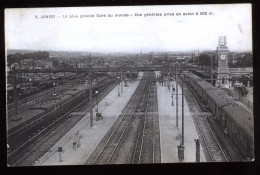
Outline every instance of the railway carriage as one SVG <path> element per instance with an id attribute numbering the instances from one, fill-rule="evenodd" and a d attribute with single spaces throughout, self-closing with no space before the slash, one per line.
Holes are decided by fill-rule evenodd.
<path id="1" fill-rule="evenodd" d="M 206 95 L 205 92 L 205 90 L 206 92 L 208 88 L 209 89 L 208 85 L 205 81 L 201 81 L 199 82 L 195 82 L 196 84 L 195 88 L 194 88 L 202 99 L 204 100 L 202 101 L 207 101 L 207 96 L 204 96 Z"/>
<path id="2" fill-rule="evenodd" d="M 244 154 L 248 156 L 250 159 L 254 158 L 254 121 L 252 113 L 250 112 L 238 105 L 228 105 L 223 107 L 223 114 L 225 114 L 225 125 L 226 131 L 233 139 L 236 144 Z"/>
<path id="3" fill-rule="evenodd" d="M 204 93 L 204 96 L 203 97 L 204 101 L 207 105 L 210 110 L 211 110 L 214 115 L 216 115 L 217 107 L 217 106 L 219 103 L 220 102 L 213 99 L 215 98 L 212 98 L 212 95 L 216 95 L 214 94 L 215 90 L 213 89 L 208 89 L 210 90 L 206 90 Z"/>
<path id="4" fill-rule="evenodd" d="M 194 88 L 196 88 L 196 84 L 197 82 L 203 80 L 201 78 L 197 76 L 190 72 L 185 72 L 183 73 L 184 77 L 184 81 L 185 79 L 189 85 Z"/>
<path id="5" fill-rule="evenodd" d="M 194 89 L 199 96 L 207 105 L 213 114 L 214 118 L 220 122 L 221 126 L 226 133 L 233 139 L 235 143 L 239 148 L 242 153 L 252 160 L 254 157 L 254 133 L 253 118 L 253 114 L 237 104 L 235 100 L 231 98 L 223 91 L 215 87 L 198 77 L 192 73 L 185 72 L 185 79 L 190 86 Z"/>
<path id="6" fill-rule="evenodd" d="M 89 95 L 89 90 L 83 89 L 74 88 L 61 95 L 57 96 L 53 99 L 51 100 L 55 100 L 55 104 L 51 105 L 47 107 L 46 108 L 48 112 L 59 113 L 63 111 L 64 109 L 68 109 L 72 106 L 74 105 L 75 101 L 77 101 L 81 98 L 84 98 Z M 94 84 L 92 88 L 92 92 L 95 93 L 95 91 L 99 89 L 105 85 L 103 84 L 112 79 L 111 77 L 107 77 L 103 79 L 101 84 Z"/>
<path id="7" fill-rule="evenodd" d="M 227 105 L 234 104 L 235 104 L 235 101 L 227 96 L 225 93 L 216 88 L 212 86 L 212 88 L 208 89 L 207 88 L 204 92 L 204 96 L 203 98 L 206 103 L 213 114 L 214 114 L 215 118 L 219 120 L 222 124 L 223 125 L 225 125 L 224 121 L 224 117 L 222 117 L 222 107 Z"/>

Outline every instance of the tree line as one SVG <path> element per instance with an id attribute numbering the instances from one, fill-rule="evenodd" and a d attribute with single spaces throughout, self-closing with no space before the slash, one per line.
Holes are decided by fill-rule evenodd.
<path id="1" fill-rule="evenodd" d="M 235 58 L 230 54 L 229 56 L 228 54 L 228 63 L 229 67 L 252 67 L 253 65 L 253 58 L 251 54 L 249 52 L 248 54 L 242 55 Z M 190 60 L 189 62 L 191 63 L 195 63 L 195 64 L 199 63 L 199 65 L 210 66 L 211 66 L 211 60 L 212 58 L 212 62 L 213 66 L 217 66 L 218 62 L 216 56 L 210 56 L 206 54 L 202 54 L 194 60 Z"/>
<path id="2" fill-rule="evenodd" d="M 36 52 L 28 53 L 20 54 L 22 53 L 9 54 L 7 57 L 7 65 L 10 66 L 14 63 L 18 63 L 19 64 L 22 60 L 29 59 L 33 60 L 34 61 L 45 59 L 49 58 L 49 52 L 45 51 L 38 51 Z"/>

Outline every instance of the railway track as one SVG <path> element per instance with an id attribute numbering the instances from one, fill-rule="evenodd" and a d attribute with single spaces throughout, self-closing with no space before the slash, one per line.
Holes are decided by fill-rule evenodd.
<path id="1" fill-rule="evenodd" d="M 90 156 L 86 162 L 86 164 L 105 164 L 120 163 L 124 162 L 129 163 L 152 163 L 160 161 L 160 153 L 159 134 L 157 129 L 157 134 L 153 133 L 154 128 L 158 129 L 158 124 L 154 127 L 153 126 L 156 121 L 155 117 L 147 114 L 149 112 L 148 108 L 151 104 L 151 109 L 153 107 L 150 102 L 156 103 L 157 107 L 157 101 L 153 101 L 157 95 L 151 96 L 151 91 L 156 92 L 153 85 L 155 85 L 155 82 L 151 82 L 155 77 L 153 73 L 153 79 L 146 78 L 147 74 L 145 72 L 144 77 L 140 82 L 139 85 L 131 98 L 119 117 L 118 118 L 108 132 L 101 141 L 94 152 Z M 158 154 L 158 149 L 159 151 L 159 157 Z M 155 150 L 157 152 L 155 155 Z M 152 97 L 153 99 L 149 98 Z M 157 118 L 158 121 L 158 115 Z"/>
<path id="2" fill-rule="evenodd" d="M 222 127 L 220 127 L 220 123 L 211 115 L 205 117 L 207 121 L 208 125 L 210 125 L 210 126 L 214 133 L 216 133 L 215 136 L 216 136 L 223 151 L 226 156 L 227 161 L 229 162 L 234 161 L 232 162 L 243 161 L 247 158 L 245 158 L 243 153 L 236 147 L 236 145 L 232 139 L 228 134 L 224 133 Z M 199 101 L 200 99 L 197 93 L 189 86 L 187 86 L 192 93 L 195 94 L 195 98 L 196 102 L 200 102 L 199 105 L 200 106 L 205 110 L 206 108 L 206 104 L 203 104 L 203 102 Z M 207 111 L 203 111 L 203 112 L 207 112 L 208 110 Z"/>
<path id="3" fill-rule="evenodd" d="M 139 130 L 136 141 L 135 148 L 133 154 L 131 164 L 137 163 L 135 164 L 144 163 L 159 163 L 160 161 L 160 154 L 157 153 L 160 152 L 160 147 L 156 141 L 157 140 L 159 140 L 159 134 L 155 131 L 159 128 L 157 124 L 158 124 L 158 115 L 155 113 L 158 111 L 157 96 L 156 91 L 157 93 L 155 81 L 151 81 L 149 86 L 146 101 L 145 109 L 143 109 L 143 111 L 145 110 L 145 112 L 141 118 L 141 121 L 139 125 Z"/>
<path id="4" fill-rule="evenodd" d="M 217 134 L 219 138 L 224 138 L 220 140 L 223 146 L 225 154 L 229 156 L 227 156 L 229 162 L 233 161 L 234 162 L 241 161 L 239 162 L 246 160 L 246 158 L 242 152 L 234 145 L 236 145 L 230 137 L 229 135 L 225 134 L 222 129 L 217 126 L 221 125 L 212 117 L 208 119 L 209 121 L 209 123 Z"/>
<path id="5" fill-rule="evenodd" d="M 131 163 L 140 163 L 143 149 L 144 143 L 145 130 L 147 121 L 147 116 L 145 112 L 141 117 L 138 129 L 137 137 L 135 147 L 133 154 L 132 160 Z M 148 101 L 150 90 L 150 85 L 148 88 L 148 92 L 144 98 L 142 100 L 144 101 L 141 103 L 145 103 L 142 108 L 141 107 L 139 112 L 143 111 L 147 112 L 148 106 Z M 152 156 L 154 153 L 155 152 L 151 152 Z M 152 145 L 153 147 L 153 144 Z M 153 159 L 152 160 L 153 162 Z"/>
<path id="6" fill-rule="evenodd" d="M 200 134 L 202 141 L 203 139 L 203 144 L 207 151 L 205 155 L 207 160 L 214 162 L 224 162 L 228 161 L 227 155 L 225 153 L 216 135 L 213 131 L 209 123 L 207 118 L 210 117 L 206 114 L 203 114 L 203 113 L 199 107 L 195 99 L 187 87 L 183 87 L 184 91 L 187 102 L 189 105 L 189 109 L 191 113 L 192 118 L 195 120 L 197 128 L 199 129 Z"/>
<path id="7" fill-rule="evenodd" d="M 28 110 L 28 109 L 40 104 L 42 102 L 53 97 L 53 88 L 50 88 L 41 92 L 30 96 L 19 100 L 17 102 L 17 112 L 20 113 L 25 111 Z M 71 80 L 70 82 L 56 86 L 55 89 L 56 94 L 61 94 L 70 89 L 74 87 L 76 83 L 80 82 L 84 82 L 85 84 L 85 77 L 81 77 L 75 80 Z M 9 117 L 17 114 L 14 113 L 15 111 L 13 102 L 7 105 L 8 112 L 8 115 Z"/>
<path id="8" fill-rule="evenodd" d="M 37 123 L 37 121 L 39 121 L 43 118 L 51 113 L 52 113 L 57 110 L 56 109 L 51 111 L 44 110 L 38 114 L 34 116 L 30 119 L 25 122 L 22 123 L 16 126 L 15 127 L 8 130 L 8 135 L 10 136 L 20 131 L 26 127 L 33 124 Z M 52 98 L 53 96 L 52 94 L 53 90 L 51 89 L 49 89 L 49 91 L 42 93 L 39 94 L 37 98 L 38 102 L 36 103 L 27 105 L 27 104 L 20 106 L 20 108 L 24 108 L 18 113 L 22 113 L 24 111 L 30 112 L 28 109 L 33 107 L 37 105 L 43 101 L 45 101 Z M 61 94 L 68 90 L 73 88 L 74 86 L 75 85 L 70 85 L 65 88 L 61 87 L 57 90 L 56 89 L 57 94 Z M 10 117 L 9 115 L 8 113 L 8 117 Z M 95 84 L 94 85 L 95 87 Z"/>
<path id="9" fill-rule="evenodd" d="M 53 96 L 53 89 L 49 89 L 47 90 L 42 92 L 33 97 L 30 97 L 30 99 L 22 100 L 17 107 L 17 114 L 15 114 L 15 112 L 14 108 L 8 108 L 8 117 L 15 116 L 24 112 L 33 107 L 38 105 L 42 102 L 52 98 Z M 56 88 L 55 90 L 57 94 L 61 94 L 66 91 L 72 88 L 74 86 L 70 85 L 69 86 L 61 87 Z"/>
<path id="10" fill-rule="evenodd" d="M 24 129 L 8 138 L 9 149 L 8 152 L 8 164 L 11 166 L 27 166 L 31 165 L 39 158 L 45 153 L 71 128 L 80 120 L 83 116 L 72 117 L 71 112 L 84 110 L 89 100 L 86 93 L 86 95 L 76 98 L 82 98 L 77 100 L 75 99 L 75 103 L 71 104 L 59 111 L 57 110 L 53 113 L 47 117 L 42 118 L 38 123 L 29 126 L 24 128 Z M 117 83 L 113 81 L 109 81 L 107 82 L 103 82 L 97 87 L 100 92 L 101 97 L 97 97 L 100 101 L 111 89 L 115 87 Z M 97 94 L 93 94 L 94 99 Z"/>
<path id="11" fill-rule="evenodd" d="M 121 140 L 124 133 L 126 133 L 126 130 L 129 129 L 130 123 L 135 117 L 134 112 L 137 106 L 136 103 L 139 101 L 145 86 L 145 82 L 141 81 L 135 92 L 120 116 L 119 116 L 117 121 L 115 122 L 113 126 L 102 140 L 101 142 L 105 142 L 105 144 L 99 147 L 98 148 L 96 152 L 92 156 L 94 160 L 89 159 L 88 162 L 91 162 L 91 164 L 109 164 Z"/>

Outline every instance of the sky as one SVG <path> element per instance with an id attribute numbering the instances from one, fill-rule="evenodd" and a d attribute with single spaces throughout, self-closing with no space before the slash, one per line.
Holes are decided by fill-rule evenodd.
<path id="1" fill-rule="evenodd" d="M 117 52 L 137 52 L 174 51 L 211 50 L 215 50 L 218 44 L 218 36 L 227 36 L 227 45 L 230 50 L 252 50 L 252 25 L 251 4 L 236 4 L 226 5 L 221 5 L 201 5 L 155 6 L 132 6 L 110 7 L 84 7 L 62 8 L 31 8 L 9 9 L 5 9 L 5 41 L 6 49 L 50 50 L 59 51 L 73 51 L 106 52 L 110 53 Z M 144 16 L 147 13 L 161 13 L 163 16 Z M 128 17 L 115 17 L 115 14 L 128 14 Z M 42 15 L 52 15 L 53 18 L 41 18 Z M 167 13 L 174 13 L 174 16 L 164 16 Z M 94 17 L 82 17 L 82 15 L 93 15 Z M 135 17 L 135 13 L 142 14 L 143 16 Z M 200 15 L 200 12 L 207 12 L 207 15 Z M 187 16 L 182 13 L 189 13 L 195 14 Z M 102 14 L 107 17 L 97 17 Z M 108 13 L 114 16 L 108 18 Z M 75 18 L 69 18 L 72 14 Z M 182 15 L 177 17 L 177 13 Z M 78 14 L 78 19 L 74 16 Z M 208 15 L 211 11 L 212 15 Z"/>

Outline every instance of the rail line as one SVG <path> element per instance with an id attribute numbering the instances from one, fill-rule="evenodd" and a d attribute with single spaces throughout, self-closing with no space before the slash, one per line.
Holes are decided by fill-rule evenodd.
<path id="1" fill-rule="evenodd" d="M 17 107 L 17 112 L 16 114 L 14 108 L 10 107 L 8 107 L 7 111 L 8 118 L 13 117 L 11 118 L 15 118 L 14 119 L 19 116 L 19 114 L 28 112 L 29 109 L 34 107 L 35 106 L 39 105 L 40 103 L 52 98 L 53 96 L 53 89 L 49 89 L 45 91 L 44 91 L 39 94 L 38 94 L 32 98 L 31 96 L 29 100 L 30 101 L 24 100 L 26 99 L 21 100 L 21 101 Z M 68 86 L 65 88 L 57 87 L 56 90 L 55 90 L 57 94 L 60 94 L 71 88 L 72 88 L 72 86 Z M 45 111 L 41 112 L 44 113 Z"/>
<path id="2" fill-rule="evenodd" d="M 153 141 L 154 141 L 153 130 L 154 129 L 151 125 L 155 124 L 154 123 L 153 117 L 147 114 L 148 108 L 152 103 L 155 97 L 155 94 L 152 99 L 150 99 L 151 87 L 151 82 L 148 78 L 150 76 L 145 73 L 143 78 L 140 83 L 133 95 L 124 109 L 122 113 L 115 122 L 108 132 L 101 141 L 94 152 L 90 156 L 86 162 L 86 164 L 107 164 L 116 163 L 120 156 L 122 157 L 120 153 L 125 153 L 127 157 L 131 157 L 130 160 L 127 160 L 128 163 L 153 163 L 158 160 L 152 151 L 156 151 Z M 161 144 L 155 144 L 158 146 Z M 127 149 L 127 154 L 125 150 L 125 149 Z"/>
<path id="3" fill-rule="evenodd" d="M 224 138 L 220 140 L 225 149 L 224 149 L 226 156 L 227 154 L 228 161 L 243 161 L 247 159 L 244 157 L 242 152 L 237 148 L 235 142 L 234 144 L 232 138 L 230 138 L 230 136 L 224 133 L 222 129 L 218 127 L 219 125 L 216 120 L 212 117 L 208 119 L 209 121 L 210 126 L 213 128 L 219 138 Z"/>
<path id="4" fill-rule="evenodd" d="M 157 127 L 158 121 L 158 115 L 156 112 L 158 111 L 157 96 L 156 84 L 154 81 L 150 81 L 146 100 L 146 104 L 144 111 L 145 109 L 145 112 L 141 118 L 141 121 L 139 125 L 139 130 L 135 144 L 135 148 L 133 154 L 131 163 L 159 163 L 160 161 L 160 154 L 157 153 L 160 152 L 160 147 L 158 144 L 159 137 L 158 132 L 158 125 Z"/>
<path id="5" fill-rule="evenodd" d="M 131 98 L 126 107 L 123 111 L 122 115 L 119 116 L 119 122 L 116 123 L 116 127 L 112 128 L 112 132 L 109 132 L 109 136 L 105 144 L 96 157 L 93 162 L 94 164 L 98 164 L 102 163 L 103 164 L 109 164 L 118 146 L 120 141 L 122 138 L 130 123 L 133 119 L 135 116 L 134 117 L 134 112 L 137 106 L 136 102 L 140 100 L 140 94 L 141 96 L 145 86 L 145 83 L 141 81 L 137 89 Z"/>
<path id="6" fill-rule="evenodd" d="M 138 133 L 137 140 L 136 142 L 134 151 L 132 160 L 132 164 L 135 163 L 140 163 L 141 159 L 143 146 L 145 133 L 146 129 L 147 116 L 148 102 L 150 91 L 150 87 L 149 85 L 148 90 L 147 97 L 144 97 L 143 100 L 144 100 L 146 104 L 141 110 L 146 112 L 141 116 L 141 121 L 138 128 L 139 132 Z M 151 161 L 153 161 L 152 163 L 155 161 L 153 160 Z M 153 152 L 152 153 L 153 155 Z"/>
<path id="7" fill-rule="evenodd" d="M 202 114 L 203 113 L 199 107 L 198 104 L 188 88 L 186 87 L 184 87 L 185 96 L 188 104 L 189 104 L 189 108 L 191 112 L 192 117 L 195 119 L 197 126 L 198 127 L 202 138 L 204 143 L 207 150 L 208 159 L 211 161 L 216 162 L 225 162 L 228 160 L 227 157 L 216 136 L 212 129 L 207 120 L 208 115 Z"/>
<path id="8" fill-rule="evenodd" d="M 52 110 L 48 112 L 49 111 L 44 111 L 40 113 L 23 123 L 15 127 L 10 129 L 9 131 L 8 129 L 8 136 L 10 137 L 15 134 L 22 131 L 24 129 L 30 127 L 30 126 L 38 123 L 42 121 L 41 120 L 48 116 L 49 116 L 49 115 L 61 110 L 62 109 L 64 109 L 64 106 L 68 105 L 68 103 L 74 100 L 77 100 L 78 97 L 74 96 L 76 97 L 74 97 L 67 102 L 63 104 L 57 109 L 52 109 Z M 88 94 L 87 90 L 86 92 L 85 90 L 85 94 Z M 96 84 L 99 85 L 100 83 L 100 82 Z M 65 110 L 67 110 L 66 108 Z M 102 82 L 101 83 L 102 85 Z"/>
<path id="9" fill-rule="evenodd" d="M 30 165 L 42 155 L 51 148 L 51 146 L 55 144 L 58 139 L 62 137 L 66 132 L 78 122 L 83 116 L 79 117 L 72 117 L 69 112 L 78 111 L 84 109 L 88 103 L 88 98 L 85 98 L 82 102 L 81 100 L 76 104 L 72 105 L 68 108 L 66 112 L 62 113 L 58 113 L 53 114 L 50 120 L 45 120 L 41 121 L 39 125 L 35 125 L 30 128 L 26 128 L 26 130 L 19 135 L 15 135 L 13 138 L 9 138 L 9 142 L 13 142 L 12 147 L 15 147 L 8 152 L 8 164 L 12 166 L 18 165 L 19 166 L 26 166 Z M 113 80 L 100 85 L 99 91 L 106 91 L 106 93 L 99 93 L 104 97 L 110 90 L 116 86 L 116 84 Z M 95 97 L 95 94 L 92 95 Z"/>
<path id="10" fill-rule="evenodd" d="M 45 101 L 50 98 L 53 97 L 53 88 L 49 88 L 39 93 L 32 95 L 28 96 L 30 97 L 23 98 L 17 101 L 17 112 L 22 112 L 36 105 L 37 105 L 43 101 Z M 76 83 L 80 82 L 84 82 L 85 84 L 85 77 L 81 77 L 75 80 L 72 80 L 69 82 L 59 85 L 55 87 L 55 90 L 57 94 L 60 94 L 74 87 Z M 8 116 L 16 115 L 14 113 L 14 106 L 13 101 L 12 103 L 8 104 L 7 108 L 8 110 Z"/>

